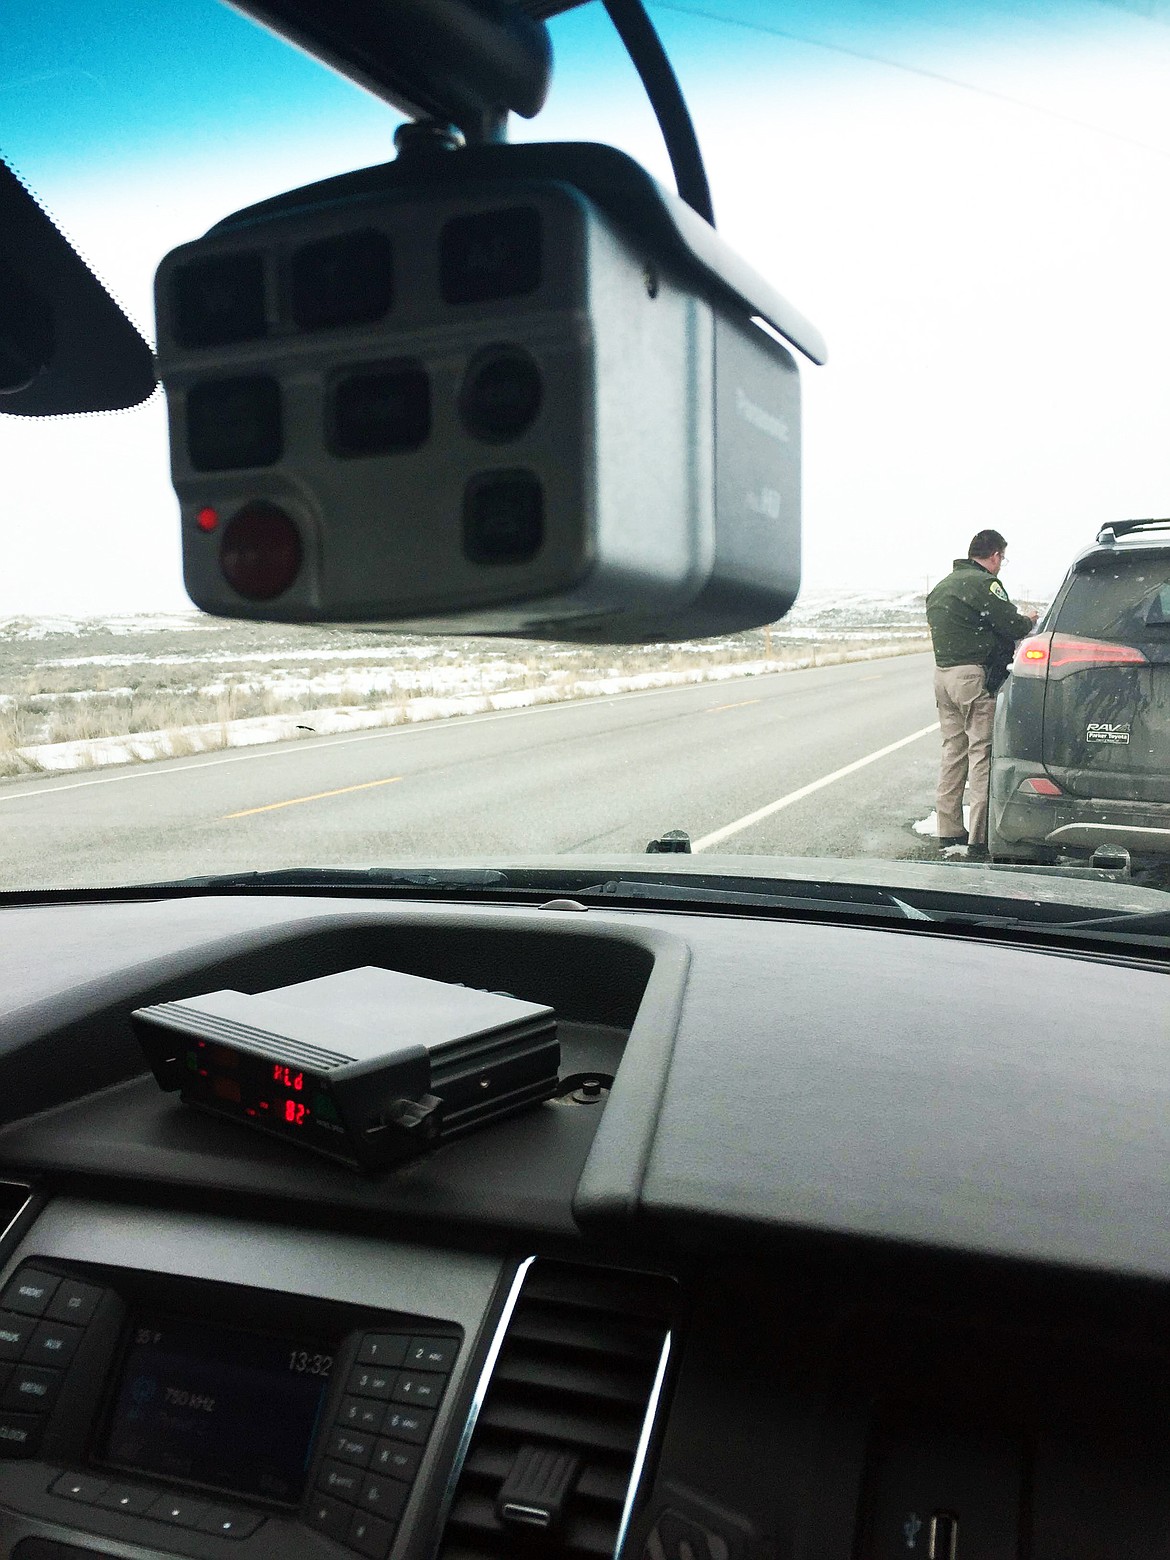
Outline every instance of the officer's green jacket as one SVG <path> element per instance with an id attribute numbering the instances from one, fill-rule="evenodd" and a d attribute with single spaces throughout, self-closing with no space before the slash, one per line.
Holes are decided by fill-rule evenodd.
<path id="1" fill-rule="evenodd" d="M 952 572 L 930 591 L 925 607 L 937 665 L 941 668 L 972 664 L 985 666 L 1002 661 L 1005 667 L 1010 658 L 1015 641 L 1032 631 L 1032 621 L 1015 610 L 998 578 L 973 559 L 955 559 Z"/>

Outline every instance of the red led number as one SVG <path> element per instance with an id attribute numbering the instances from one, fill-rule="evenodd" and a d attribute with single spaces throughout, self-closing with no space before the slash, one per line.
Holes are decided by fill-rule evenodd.
<path id="1" fill-rule="evenodd" d="M 280 1064 L 273 1064 L 273 1081 L 287 1088 L 300 1092 L 304 1087 L 304 1076 L 302 1072 L 294 1072 L 289 1068 Z"/>
<path id="2" fill-rule="evenodd" d="M 302 1103 L 291 1099 L 284 1102 L 284 1118 L 288 1124 L 304 1125 L 310 1114 L 308 1108 Z"/>

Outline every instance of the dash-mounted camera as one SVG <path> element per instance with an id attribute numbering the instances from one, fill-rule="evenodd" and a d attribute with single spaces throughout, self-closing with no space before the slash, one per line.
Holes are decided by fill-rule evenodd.
<path id="1" fill-rule="evenodd" d="M 312 186 L 237 214 L 165 258 L 157 273 L 158 359 L 168 398 L 174 485 L 181 501 L 185 579 L 194 602 L 219 616 L 377 624 L 420 630 L 620 642 L 727 632 L 775 620 L 791 606 L 800 582 L 800 405 L 797 367 L 781 336 L 820 360 L 817 334 L 724 247 L 710 228 L 627 158 L 603 146 L 480 146 L 418 156 Z"/>

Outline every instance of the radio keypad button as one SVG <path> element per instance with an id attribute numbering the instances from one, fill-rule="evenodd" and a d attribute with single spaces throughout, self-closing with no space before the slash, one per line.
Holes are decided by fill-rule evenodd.
<path id="1" fill-rule="evenodd" d="M 392 1405 L 386 1412 L 381 1432 L 386 1436 L 418 1444 L 424 1443 L 428 1437 L 434 1417 L 433 1411 L 419 1408 Z"/>
<path id="2" fill-rule="evenodd" d="M 345 1397 L 338 1414 L 338 1424 L 344 1427 L 376 1433 L 380 1430 L 385 1410 L 384 1404 L 380 1401 L 355 1397 Z"/>
<path id="3" fill-rule="evenodd" d="M 393 1395 L 399 1372 L 378 1367 L 358 1365 L 351 1371 L 347 1384 L 347 1393 L 389 1401 Z"/>
<path id="4" fill-rule="evenodd" d="M 58 1477 L 49 1487 L 49 1493 L 84 1503 L 95 1503 L 108 1487 L 107 1482 L 90 1476 L 65 1473 Z"/>
<path id="5" fill-rule="evenodd" d="M 365 1336 L 358 1355 L 359 1363 L 365 1365 L 376 1365 L 389 1368 L 399 1368 L 405 1363 L 407 1350 L 410 1340 L 406 1335 L 391 1335 L 378 1334 Z"/>
<path id="6" fill-rule="evenodd" d="M 198 1525 L 200 1531 L 235 1539 L 243 1539 L 255 1532 L 265 1518 L 259 1514 L 234 1510 L 227 1508 L 210 1507 L 205 1513 Z"/>
<path id="7" fill-rule="evenodd" d="M 174 1497 L 163 1495 L 146 1509 L 145 1515 L 154 1520 L 185 1528 L 197 1528 L 209 1509 L 207 1503 L 190 1501 L 183 1497 Z"/>
<path id="8" fill-rule="evenodd" d="M 408 1403 L 422 1407 L 435 1407 L 441 1398 L 445 1385 L 445 1377 L 428 1373 L 403 1371 L 397 1380 L 392 1395 L 395 1402 Z"/>
<path id="9" fill-rule="evenodd" d="M 31 1455 L 38 1447 L 43 1423 L 42 1419 L 34 1415 L 6 1412 L 0 1412 L 0 1458 L 11 1458 Z"/>
<path id="10" fill-rule="evenodd" d="M 307 1507 L 305 1519 L 307 1525 L 331 1538 L 345 1543 L 354 1513 L 352 1509 L 336 1500 L 315 1494 Z"/>
<path id="11" fill-rule="evenodd" d="M 33 1366 L 17 1366 L 13 1370 L 0 1399 L 0 1409 L 28 1412 L 43 1412 L 51 1406 L 62 1378 L 60 1372 Z"/>
<path id="12" fill-rule="evenodd" d="M 332 1432 L 327 1448 L 327 1456 L 361 1467 L 368 1466 L 375 1441 L 371 1435 L 361 1434 L 348 1429 L 337 1429 Z"/>
<path id="13" fill-rule="evenodd" d="M 440 1338 L 412 1338 L 407 1353 L 405 1363 L 411 1369 L 429 1371 L 449 1372 L 453 1365 L 459 1349 L 459 1340 Z"/>
<path id="14" fill-rule="evenodd" d="M 18 1360 L 26 1350 L 37 1322 L 24 1316 L 12 1313 L 0 1313 L 0 1360 Z"/>
<path id="15" fill-rule="evenodd" d="M 410 1491 L 408 1485 L 392 1479 L 366 1474 L 359 1490 L 358 1503 L 364 1508 L 375 1512 L 389 1520 L 395 1520 L 400 1516 Z"/>
<path id="16" fill-rule="evenodd" d="M 11 1280 L 0 1299 L 0 1305 L 6 1309 L 32 1316 L 42 1316 L 60 1282 L 59 1276 L 27 1269 Z"/>
<path id="17" fill-rule="evenodd" d="M 157 1490 L 120 1484 L 112 1484 L 94 1499 L 93 1503 L 100 1506 L 136 1514 L 144 1513 L 154 1504 L 157 1498 Z"/>
<path id="18" fill-rule="evenodd" d="M 394 1524 L 358 1511 L 353 1515 L 346 1542 L 351 1547 L 371 1560 L 384 1560 L 394 1539 L 396 1529 Z"/>
<path id="19" fill-rule="evenodd" d="M 80 1328 L 53 1321 L 42 1321 L 35 1328 L 24 1351 L 23 1358 L 32 1363 L 63 1367 L 71 1360 L 81 1336 Z"/>
<path id="20" fill-rule="evenodd" d="M 356 1503 L 365 1476 L 362 1469 L 327 1459 L 323 1464 L 317 1481 L 318 1489 L 327 1494 Z"/>
<path id="21" fill-rule="evenodd" d="M 408 1481 L 412 1479 L 417 1471 L 422 1455 L 422 1447 L 395 1440 L 381 1439 L 377 1441 L 369 1466 L 372 1471 Z"/>
<path id="22" fill-rule="evenodd" d="M 83 1327 L 90 1321 L 104 1292 L 93 1286 L 70 1279 L 65 1279 L 61 1283 L 45 1314 L 49 1320 L 71 1323 Z"/>

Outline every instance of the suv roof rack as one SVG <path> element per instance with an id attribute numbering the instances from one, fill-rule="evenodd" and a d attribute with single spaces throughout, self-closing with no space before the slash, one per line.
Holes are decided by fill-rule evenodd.
<path id="1" fill-rule="evenodd" d="M 1146 519 L 1132 519 L 1110 522 L 1101 527 L 1097 535 L 1097 542 L 1110 545 L 1131 532 L 1152 529 L 1170 529 L 1170 518 L 1148 518 Z"/>

